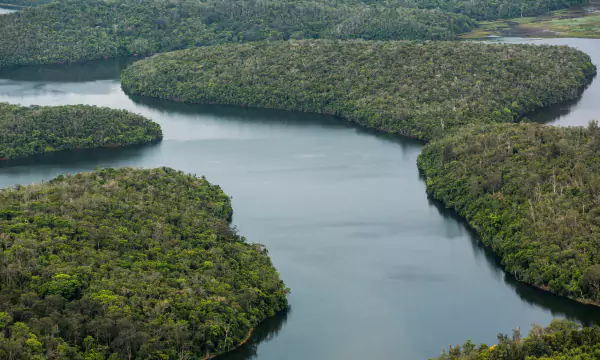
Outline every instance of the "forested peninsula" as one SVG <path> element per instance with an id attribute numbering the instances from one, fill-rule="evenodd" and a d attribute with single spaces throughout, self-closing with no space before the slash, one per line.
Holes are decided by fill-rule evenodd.
<path id="1" fill-rule="evenodd" d="M 4 160 L 42 154 L 50 152 L 83 148 L 116 147 L 152 142 L 162 139 L 162 131 L 159 125 L 148 119 L 124 110 L 118 110 L 93 106 L 80 105 L 64 106 L 34 106 L 26 107 L 4 103 L 0 103 L 0 159 Z"/>
<path id="2" fill-rule="evenodd" d="M 521 339 L 521 334 L 519 329 L 514 330 L 512 335 L 500 334 L 498 338 L 498 343 L 491 346 L 484 344 L 477 346 L 469 341 L 461 346 L 452 347 L 436 360 L 573 360 L 596 360 L 600 351 L 600 329 L 596 326 L 583 328 L 579 325 L 568 321 L 554 320 L 548 327 L 544 328 L 538 325 L 533 326 L 527 337 Z"/>
<path id="3" fill-rule="evenodd" d="M 600 305 L 600 161 L 600 130 L 597 122 L 591 122 L 588 127 L 553 127 L 536 124 L 503 124 L 467 127 L 458 133 L 426 145 L 418 159 L 418 167 L 425 174 L 429 194 L 464 217 L 480 236 L 481 240 L 498 254 L 506 271 L 519 280 L 563 296 Z"/>
<path id="4" fill-rule="evenodd" d="M 309 112 L 335 115 L 377 130 L 428 140 L 442 136 L 465 124 L 480 123 L 514 122 L 535 109 L 576 97 L 597 71 L 587 54 L 569 47 L 526 45 L 506 45 L 460 42 L 440 42 L 376 41 L 303 40 L 295 41 L 224 45 L 159 54 L 133 64 L 121 73 L 122 87 L 127 93 L 193 103 L 214 103 Z"/>
<path id="5" fill-rule="evenodd" d="M 19 360 L 44 359 L 202 359 L 233 349 L 247 338 L 249 332 L 264 319 L 287 307 L 287 290 L 262 245 L 247 243 L 228 223 L 232 216 L 230 200 L 217 185 L 210 184 L 207 180 L 166 168 L 144 170 L 124 169 L 103 169 L 92 172 L 58 177 L 46 183 L 0 190 L 0 330 L 0 357 Z"/>
<path id="6" fill-rule="evenodd" d="M 0 17 L 0 67 L 90 60 L 123 56 L 139 56 L 199 46 L 267 40 L 308 39 L 315 38 L 385 40 L 450 40 L 477 27 L 476 19 L 491 19 L 542 14 L 551 10 L 584 3 L 584 0 L 493 1 L 489 0 L 408 0 L 365 1 L 353 0 L 328 1 L 324 0 L 271 0 L 267 1 L 241 0 L 224 1 L 216 0 L 199 1 L 193 0 L 170 1 L 144 0 L 135 1 L 123 0 L 62 0 L 29 8 Z M 12 0 L 17 5 L 32 5 L 48 1 Z"/>

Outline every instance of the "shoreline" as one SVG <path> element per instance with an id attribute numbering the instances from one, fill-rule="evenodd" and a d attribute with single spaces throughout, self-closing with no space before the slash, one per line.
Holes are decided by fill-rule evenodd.
<path id="1" fill-rule="evenodd" d="M 247 104 L 229 104 L 213 100 L 209 101 L 184 101 L 179 97 L 164 97 L 150 96 L 139 94 L 134 91 L 130 91 L 121 83 L 123 91 L 128 95 L 133 95 L 153 99 L 158 99 L 195 105 L 210 104 L 233 106 L 241 108 L 249 108 L 272 109 L 291 112 L 306 112 L 301 111 L 282 108 L 263 106 L 250 106 Z M 582 94 L 593 81 L 597 75 L 597 69 L 594 67 L 593 71 L 585 74 L 577 90 L 569 94 L 561 101 L 549 104 L 545 104 L 525 113 L 519 115 L 515 122 L 522 122 L 528 115 L 551 106 L 556 105 L 568 100 L 579 98 Z M 395 136 L 401 136 L 404 138 L 410 138 L 412 137 L 398 132 L 390 132 L 374 127 L 367 126 L 362 122 L 334 115 L 337 118 L 365 129 L 383 134 L 391 134 Z M 600 307 L 600 302 L 594 302 L 589 300 L 556 294 L 539 285 L 533 284 L 516 279 L 520 283 L 536 287 L 550 294 L 578 302 L 584 304 Z M 468 219 L 460 214 L 454 208 L 450 208 L 473 229 L 478 236 L 478 241 L 485 246 L 488 247 L 481 239 L 479 232 L 471 225 Z M 503 273 L 510 275 L 500 263 Z M 316 112 L 307 112 L 320 115 L 332 115 Z M 429 139 L 417 139 L 427 143 Z M 445 206 L 447 205 L 440 199 L 436 199 Z M 494 254 L 498 255 L 493 249 L 489 248 Z M 553 125 L 543 125 L 547 127 Z"/>
<path id="2" fill-rule="evenodd" d="M 15 8 L 18 9 L 22 9 L 30 7 L 25 5 L 20 5 L 4 3 L 0 3 L 0 8 L 11 9 Z"/>
<path id="3" fill-rule="evenodd" d="M 64 149 L 44 152 L 39 154 L 35 154 L 29 155 L 10 158 L 6 157 L 0 157 L 0 162 L 6 162 L 22 160 L 31 158 L 44 156 L 50 154 L 54 154 L 64 152 L 72 152 L 84 150 L 105 149 L 112 149 L 123 148 L 156 144 L 162 142 L 162 136 L 161 138 L 150 141 L 140 143 L 120 144 L 113 143 L 100 146 L 88 147 L 78 147 L 71 149 Z"/>
<path id="4" fill-rule="evenodd" d="M 388 131 L 383 128 L 372 127 L 364 123 L 363 119 L 352 119 L 328 112 L 317 112 L 283 108 L 271 106 L 226 103 L 212 100 L 206 101 L 187 101 L 183 100 L 179 97 L 166 97 L 150 96 L 131 91 L 124 84 L 120 76 L 121 87 L 124 93 L 129 96 L 135 96 L 143 98 L 166 101 L 183 104 L 192 105 L 211 105 L 228 106 L 246 109 L 259 109 L 280 111 L 292 113 L 300 113 L 313 114 L 323 116 L 331 116 L 346 123 L 355 125 L 365 130 L 392 136 L 400 136 L 407 139 L 419 141 L 425 144 L 436 139 L 428 137 L 419 137 L 412 134 L 410 129 L 405 129 L 397 131 Z M 593 70 L 588 73 L 584 73 L 584 76 L 577 89 L 560 101 L 543 105 L 516 115 L 513 121 L 519 123 L 527 119 L 529 115 L 546 108 L 579 98 L 592 83 L 598 74 L 598 69 L 594 66 Z"/>
<path id="5" fill-rule="evenodd" d="M 584 5 L 553 11 L 547 14 L 527 17 L 516 17 L 503 19 L 479 21 L 477 27 L 470 31 L 465 33 L 459 34 L 458 38 L 462 40 L 477 40 L 492 37 L 511 37 L 542 38 L 546 39 L 561 38 L 600 39 L 600 2 L 596 1 L 591 1 L 588 5 Z"/>
<path id="6" fill-rule="evenodd" d="M 600 301 L 594 301 L 583 298 L 579 298 L 560 295 L 553 292 L 546 286 L 527 282 L 520 280 L 512 274 L 506 270 L 505 266 L 502 264 L 502 260 L 495 250 L 492 247 L 483 242 L 479 233 L 477 230 L 466 217 L 460 214 L 455 207 L 447 207 L 444 201 L 433 196 L 426 190 L 427 196 L 445 209 L 451 211 L 453 215 L 457 217 L 457 219 L 471 231 L 477 235 L 477 243 L 493 254 L 497 261 L 496 266 L 500 267 L 503 273 L 509 276 L 519 283 L 536 289 L 542 291 L 548 295 L 554 296 L 576 302 L 583 305 L 591 306 L 595 308 L 600 308 Z M 424 172 L 421 168 L 418 168 L 419 173 L 425 182 L 428 182 Z"/>
<path id="7" fill-rule="evenodd" d="M 251 340 L 251 337 L 256 328 L 252 327 L 249 331 L 245 338 L 237 345 L 232 349 L 222 353 L 210 354 L 205 356 L 202 360 L 207 360 L 214 359 L 218 357 L 232 352 L 238 349 L 247 343 Z"/>

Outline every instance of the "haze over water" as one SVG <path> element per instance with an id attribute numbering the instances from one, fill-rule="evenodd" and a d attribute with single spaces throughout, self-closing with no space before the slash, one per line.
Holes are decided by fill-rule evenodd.
<path id="1" fill-rule="evenodd" d="M 165 137 L 161 144 L 136 148 L 96 150 L 54 154 L 34 159 L 5 163 L 0 166 L 0 187 L 37 182 L 59 175 L 108 166 L 170 167 L 205 176 L 233 197 L 234 223 L 249 241 L 266 244 L 274 263 L 291 290 L 291 312 L 267 321 L 254 335 L 256 341 L 222 359 L 297 360 L 354 360 L 423 359 L 440 354 L 442 347 L 472 338 L 476 342 L 494 343 L 497 332 L 509 332 L 518 325 L 525 331 L 533 321 L 546 325 L 555 317 L 567 316 L 575 320 L 600 323 L 599 310 L 571 302 L 515 282 L 502 271 L 494 257 L 482 249 L 461 220 L 429 201 L 415 165 L 422 143 L 378 134 L 354 127 L 341 120 L 323 116 L 217 106 L 194 106 L 140 98 L 131 99 L 120 90 L 118 75 L 124 61 L 107 61 L 76 65 L 17 69 L 0 73 L 0 101 L 30 105 L 90 104 L 132 110 L 161 124 Z M 600 112 L 600 84 L 597 78 L 578 101 L 531 117 L 561 125 L 584 125 Z M 600 65 L 600 40 L 561 39 L 532 42 L 574 45 L 594 56 L 595 64 Z"/>

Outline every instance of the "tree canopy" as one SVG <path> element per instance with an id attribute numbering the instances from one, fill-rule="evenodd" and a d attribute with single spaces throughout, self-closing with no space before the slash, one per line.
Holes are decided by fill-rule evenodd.
<path id="1" fill-rule="evenodd" d="M 146 143 L 162 139 L 162 132 L 159 125 L 148 119 L 124 110 L 118 110 L 93 106 L 78 105 L 70 106 L 34 106 L 26 107 L 4 103 L 0 103 L 0 159 L 9 159 L 41 154 L 49 152 L 83 148 L 112 147 Z"/>
<path id="2" fill-rule="evenodd" d="M 279 278 L 263 245 L 247 243 L 228 223 L 232 215 L 230 200 L 217 185 L 210 184 L 207 180 L 166 168 L 144 170 L 124 169 L 103 169 L 92 172 L 58 177 L 46 183 L 0 190 L 0 354 L 0 358 L 22 360 L 77 359 L 200 359 L 232 349 L 245 340 L 250 330 L 267 317 L 287 307 L 287 289 Z"/>
<path id="3" fill-rule="evenodd" d="M 550 11 L 587 3 L 589 0 L 537 0 L 533 1 L 519 0 L 518 1 L 512 0 L 387 0 L 383 1 L 377 0 L 346 0 L 341 2 L 350 4 L 363 3 L 369 5 L 425 9 L 439 9 L 448 12 L 462 14 L 478 20 L 530 16 L 539 15 Z M 33 6 L 50 3 L 52 0 L 3 0 L 5 4 L 24 6 Z M 326 2 L 337 6 L 340 2 L 337 4 Z"/>
<path id="4" fill-rule="evenodd" d="M 597 122 L 591 122 L 589 127 L 553 127 L 536 124 L 504 124 L 468 127 L 456 134 L 426 145 L 418 160 L 418 166 L 427 178 L 427 193 L 464 216 L 480 236 L 482 241 L 499 255 L 506 270 L 517 279 L 560 295 L 586 302 L 600 303 L 600 157 L 600 130 Z"/>
<path id="5" fill-rule="evenodd" d="M 484 344 L 477 346 L 470 341 L 460 346 L 452 347 L 436 360 L 596 360 L 600 351 L 600 330 L 597 326 L 584 328 L 572 322 L 561 320 L 554 320 L 548 327 L 544 328 L 535 324 L 530 331 L 528 337 L 521 338 L 520 329 L 515 329 L 511 335 L 503 334 L 498 334 L 498 343 L 491 346 Z"/>
<path id="6" fill-rule="evenodd" d="M 267 40 L 312 39 L 318 38 L 384 40 L 451 40 L 477 26 L 476 19 L 492 19 L 504 17 L 537 15 L 551 10 L 582 3 L 586 0 L 537 0 L 533 1 L 495 0 L 388 0 L 382 1 L 340 0 L 230 0 L 184 0 L 176 1 L 154 0 L 61 0 L 46 4 L 47 0 L 9 0 L 11 4 L 26 5 L 44 4 L 0 17 L 0 67 L 90 60 L 122 56 L 138 56 L 199 46 Z"/>
<path id="7" fill-rule="evenodd" d="M 512 122 L 538 108 L 576 97 L 597 71 L 587 54 L 566 46 L 508 45 L 462 42 L 350 41 L 328 40 L 302 40 L 214 46 L 160 54 L 138 62 L 125 69 L 121 75 L 123 89 L 128 93 L 194 103 L 215 103 L 332 114 L 375 129 L 423 139 L 435 138 L 466 124 L 475 123 Z"/>
<path id="8" fill-rule="evenodd" d="M 121 0 L 61 0 L 53 3 L 23 10 L 0 17 L 0 67 L 98 59 L 121 56 L 140 55 L 221 43 L 298 38 L 428 39 L 454 39 L 458 33 L 467 32 L 475 26 L 475 21 L 465 16 L 436 9 L 404 8 L 395 3 L 370 5 L 355 1 L 296 0 L 264 1 L 252 0 L 212 1 L 183 0 L 179 1 L 141 0 L 137 1 Z"/>
<path id="9" fill-rule="evenodd" d="M 407 5 L 426 9 L 431 8 L 438 8 L 448 12 L 459 13 L 480 20 L 489 20 L 493 19 L 530 16 L 540 15 L 555 10 L 588 3 L 588 0 L 534 0 L 532 1 L 526 0 L 430 0 L 406 0 Z"/>

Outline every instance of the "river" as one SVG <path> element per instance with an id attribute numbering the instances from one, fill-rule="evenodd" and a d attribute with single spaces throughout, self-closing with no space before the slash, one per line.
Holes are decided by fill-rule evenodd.
<path id="1" fill-rule="evenodd" d="M 4 8 L 0 7 L 0 15 L 2 15 L 12 13 L 18 11 L 14 9 Z"/>
<path id="2" fill-rule="evenodd" d="M 494 344 L 497 332 L 509 332 L 518 325 L 525 332 L 532 323 L 548 324 L 553 317 L 566 317 L 586 323 L 600 323 L 600 311 L 520 284 L 502 271 L 496 258 L 483 248 L 461 220 L 429 200 L 415 164 L 421 142 L 373 133 L 326 116 L 215 106 L 196 106 L 129 97 L 122 92 L 117 78 L 124 61 L 106 61 L 80 64 L 16 69 L 0 73 L 0 101 L 23 104 L 57 105 L 83 103 L 127 109 L 151 118 L 161 124 L 165 138 L 160 144 L 126 149 L 106 149 L 53 154 L 38 158 L 4 163 L 0 167 L 0 187 L 44 181 L 59 174 L 86 171 L 105 166 L 167 166 L 205 176 L 233 197 L 234 223 L 249 241 L 264 243 L 287 285 L 292 288 L 290 311 L 267 321 L 254 333 L 252 342 L 221 360 L 355 360 L 424 359 L 438 355 L 443 347 L 469 339 Z M 597 78 L 578 101 L 545 112 L 543 121 L 559 124 L 584 124 L 598 113 L 600 84 Z M 542 42 L 572 44 L 593 55 L 596 63 L 600 64 L 600 40 L 561 39 Z"/>

